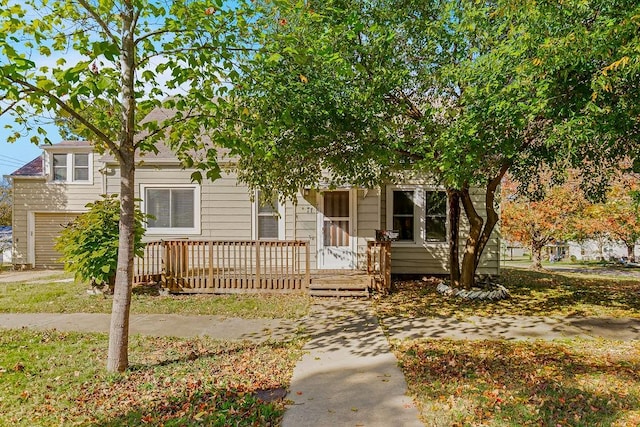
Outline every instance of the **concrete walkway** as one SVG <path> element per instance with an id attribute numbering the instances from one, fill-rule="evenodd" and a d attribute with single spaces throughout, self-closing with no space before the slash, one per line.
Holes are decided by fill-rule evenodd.
<path id="1" fill-rule="evenodd" d="M 376 317 L 371 313 L 370 302 L 361 300 L 328 300 L 319 300 L 313 307 L 312 312 L 306 320 L 306 328 L 312 338 L 303 349 L 307 352 L 295 368 L 287 399 L 294 401 L 288 408 L 283 419 L 283 427 L 318 426 L 422 426 L 412 399 L 407 396 L 407 384 Z"/>
<path id="2" fill-rule="evenodd" d="M 382 322 L 387 333 L 391 339 L 441 338 L 479 340 L 484 339 L 505 339 L 509 340 L 540 339 L 549 340 L 567 338 L 602 338 L 616 340 L 640 340 L 640 319 L 634 318 L 594 318 L 574 316 L 562 317 L 506 316 L 495 317 L 482 317 L 470 316 L 462 320 L 454 318 L 411 318 L 391 317 L 385 318 Z"/>
<path id="3" fill-rule="evenodd" d="M 365 300 L 325 299 L 316 301 L 309 316 L 299 321 L 279 319 L 241 319 L 216 316 L 131 315 L 130 330 L 132 334 L 191 337 L 205 334 L 218 339 L 262 341 L 269 339 L 286 340 L 303 331 L 311 338 L 305 346 L 305 354 L 295 368 L 287 399 L 293 402 L 288 408 L 283 421 L 284 427 L 313 426 L 421 426 L 417 410 L 406 393 L 407 385 L 377 318 L 372 314 L 370 302 Z M 469 317 L 462 321 L 454 318 L 386 318 L 381 321 L 390 339 L 421 338 L 482 339 L 550 339 L 576 337 L 624 340 L 640 340 L 640 319 L 585 318 L 581 317 L 550 318 L 545 317 L 503 316 L 494 318 Z M 109 314 L 0 314 L 0 328 L 13 328 L 56 329 L 66 331 L 107 332 L 109 327 Z"/>
<path id="4" fill-rule="evenodd" d="M 193 337 L 205 335 L 222 340 L 249 340 L 255 342 L 262 342 L 269 339 L 282 340 L 288 340 L 294 337 L 299 326 L 296 322 L 284 319 L 245 319 L 203 315 L 195 316 L 185 316 L 169 314 L 130 315 L 130 334 L 137 334 L 157 336 Z M 110 324 L 110 314 L 71 313 L 67 314 L 45 313 L 20 313 L 18 314 L 0 314 L 0 328 L 20 328 L 25 327 L 39 330 L 56 329 L 62 331 L 95 332 L 108 332 Z"/>

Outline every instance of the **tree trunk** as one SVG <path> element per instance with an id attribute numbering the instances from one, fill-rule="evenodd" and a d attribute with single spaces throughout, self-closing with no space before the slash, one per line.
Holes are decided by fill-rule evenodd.
<path id="1" fill-rule="evenodd" d="M 487 183 L 485 197 L 486 221 L 480 216 L 474 206 L 469 192 L 469 188 L 465 187 L 459 192 L 462 205 L 470 226 L 469 234 L 466 242 L 460 277 L 460 283 L 463 288 L 470 289 L 475 283 L 475 277 L 477 268 L 482 254 L 499 219 L 499 216 L 495 209 L 495 193 L 501 181 L 509 167 L 510 163 L 506 162 L 501 167 L 496 176 Z"/>
<path id="2" fill-rule="evenodd" d="M 542 260 L 541 250 L 542 252 L 543 245 L 532 243 L 531 248 L 532 259 L 532 263 L 531 268 L 535 270 L 543 270 L 541 262 Z"/>
<path id="3" fill-rule="evenodd" d="M 469 223 L 469 233 L 465 245 L 460 278 L 460 286 L 466 289 L 470 289 L 475 283 L 475 274 L 477 266 L 477 259 L 476 252 L 480 246 L 480 238 L 482 234 L 484 222 L 483 218 L 478 214 L 473 204 L 468 188 L 463 188 L 460 192 L 462 204 Z"/>
<path id="4" fill-rule="evenodd" d="M 627 255 L 629 262 L 635 263 L 635 242 L 634 242 L 630 244 L 626 244 L 627 248 Z"/>
<path id="5" fill-rule="evenodd" d="M 449 255 L 450 277 L 451 287 L 458 287 L 460 284 L 460 271 L 459 248 L 459 223 L 461 211 L 460 206 L 460 195 L 458 191 L 453 189 L 447 189 L 449 208 L 449 222 L 450 226 L 449 231 Z"/>
<path id="6" fill-rule="evenodd" d="M 109 338 L 107 370 L 111 372 L 123 372 L 128 366 L 129 314 L 130 310 L 133 275 L 134 242 L 135 236 L 135 159 L 136 103 L 134 88 L 135 74 L 135 27 L 136 23 L 134 7 L 132 0 L 125 0 L 120 15 L 122 22 L 122 45 L 120 50 L 121 94 L 122 113 L 121 118 L 122 129 L 119 138 L 119 147 L 115 154 L 120 164 L 120 201 L 121 205 L 120 212 L 118 256 Z"/>
<path id="7" fill-rule="evenodd" d="M 128 366 L 128 352 L 129 318 L 131 299 L 131 290 L 133 279 L 133 268 L 135 225 L 135 209 L 134 180 L 135 172 L 133 159 L 127 163 L 121 162 L 120 168 L 121 176 L 121 192 L 120 196 L 121 208 L 119 228 L 118 263 L 116 273 L 110 328 L 107 370 L 111 372 L 123 372 Z"/>

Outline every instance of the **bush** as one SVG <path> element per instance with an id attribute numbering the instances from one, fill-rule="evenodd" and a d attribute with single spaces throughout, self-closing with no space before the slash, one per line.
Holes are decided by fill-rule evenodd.
<path id="1" fill-rule="evenodd" d="M 117 264 L 119 229 L 120 203 L 117 195 L 107 196 L 103 195 L 101 200 L 85 205 L 90 210 L 81 214 L 73 221 L 66 225 L 57 240 L 55 247 L 62 255 L 61 259 L 65 265 L 65 270 L 74 272 L 76 280 L 89 281 L 95 286 L 108 286 L 111 291 L 113 288 Z M 134 249 L 136 256 L 143 256 L 144 245 L 141 240 L 145 230 L 143 226 L 145 215 L 136 207 Z"/>

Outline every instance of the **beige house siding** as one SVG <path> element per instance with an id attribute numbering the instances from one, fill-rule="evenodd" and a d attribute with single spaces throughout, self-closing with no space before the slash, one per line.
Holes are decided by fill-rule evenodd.
<path id="1" fill-rule="evenodd" d="M 357 193 L 357 265 L 359 269 L 367 269 L 367 242 L 375 240 L 375 231 L 380 228 L 379 198 L 380 192 L 380 188 L 365 190 L 360 188 Z"/>
<path id="2" fill-rule="evenodd" d="M 310 261 L 312 268 L 316 268 L 317 264 L 317 248 L 318 244 L 317 237 L 317 211 L 318 207 L 317 202 L 317 192 L 313 190 L 309 190 L 297 195 L 297 202 L 295 208 L 295 231 L 296 239 L 301 240 L 309 241 L 310 255 Z"/>
<path id="3" fill-rule="evenodd" d="M 13 176 L 14 199 L 13 206 L 13 264 L 18 265 L 34 264 L 35 256 L 41 245 L 50 246 L 50 237 L 45 237 L 41 240 L 42 233 L 38 234 L 35 229 L 35 214 L 62 212 L 70 212 L 77 213 L 86 211 L 86 204 L 98 199 L 102 193 L 102 176 L 95 166 L 93 172 L 93 180 L 92 184 L 74 183 L 63 183 L 48 181 L 48 177 L 37 178 Z"/>
<path id="4" fill-rule="evenodd" d="M 418 244 L 395 242 L 392 245 L 392 270 L 394 274 L 421 274 L 427 272 L 435 274 L 447 274 L 449 269 L 448 256 L 448 242 L 436 243 L 426 242 Z M 483 253 L 477 273 L 482 274 L 499 274 L 499 248 L 500 244 L 498 227 L 496 227 Z M 482 216 L 486 216 L 484 190 L 475 187 L 471 192 L 472 199 L 475 207 Z M 386 229 L 387 219 L 387 189 L 381 193 L 381 226 Z M 469 226 L 465 216 L 462 211 L 460 226 L 460 238 L 459 243 L 462 251 L 465 243 L 465 237 Z"/>
<path id="5" fill-rule="evenodd" d="M 138 167 L 136 171 L 136 198 L 144 199 L 141 189 L 147 186 L 153 185 L 170 187 L 178 185 L 185 185 L 198 187 L 200 192 L 200 233 L 170 234 L 159 234 L 148 231 L 145 236 L 145 241 L 164 239 L 178 239 L 182 238 L 195 239 L 230 240 L 250 240 L 252 236 L 252 207 L 248 188 L 238 182 L 235 174 L 231 172 L 223 173 L 221 178 L 212 183 L 204 180 L 202 184 L 192 183 L 190 178 L 191 172 L 176 165 L 159 168 L 152 166 L 146 166 Z M 116 170 L 109 178 L 108 189 L 109 193 L 119 193 L 119 174 Z"/>

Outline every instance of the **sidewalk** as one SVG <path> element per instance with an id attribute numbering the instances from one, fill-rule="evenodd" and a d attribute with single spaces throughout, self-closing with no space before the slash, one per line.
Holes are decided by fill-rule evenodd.
<path id="1" fill-rule="evenodd" d="M 407 396 L 407 384 L 376 317 L 372 314 L 369 301 L 328 299 L 316 302 L 306 322 L 311 339 L 305 347 L 306 353 L 295 368 L 287 399 L 294 401 L 285 412 L 282 427 L 316 426 L 422 426 L 412 399 Z"/>
<path id="2" fill-rule="evenodd" d="M 454 318 L 413 318 L 391 317 L 385 318 L 381 321 L 390 339 L 413 339 L 417 338 L 436 339 L 440 338 L 477 340 L 486 339 L 505 339 L 509 340 L 540 339 L 548 340 L 568 338 L 602 338 L 614 340 L 640 340 L 640 319 L 634 318 L 595 318 L 575 316 L 561 317 L 519 316 L 504 316 L 496 317 L 483 317 L 471 316 L 461 320 Z"/>
<path id="3" fill-rule="evenodd" d="M 249 340 L 255 342 L 262 342 L 269 339 L 280 340 L 289 340 L 295 336 L 298 325 L 286 319 L 244 319 L 202 315 L 196 316 L 187 316 L 167 314 L 130 315 L 130 334 L 137 334 L 159 336 L 193 337 L 205 335 L 224 340 Z M 67 314 L 47 313 L 0 314 L 0 328 L 20 328 L 24 327 L 41 330 L 55 329 L 62 331 L 95 332 L 108 333 L 110 325 L 110 314 L 71 313 Z"/>

